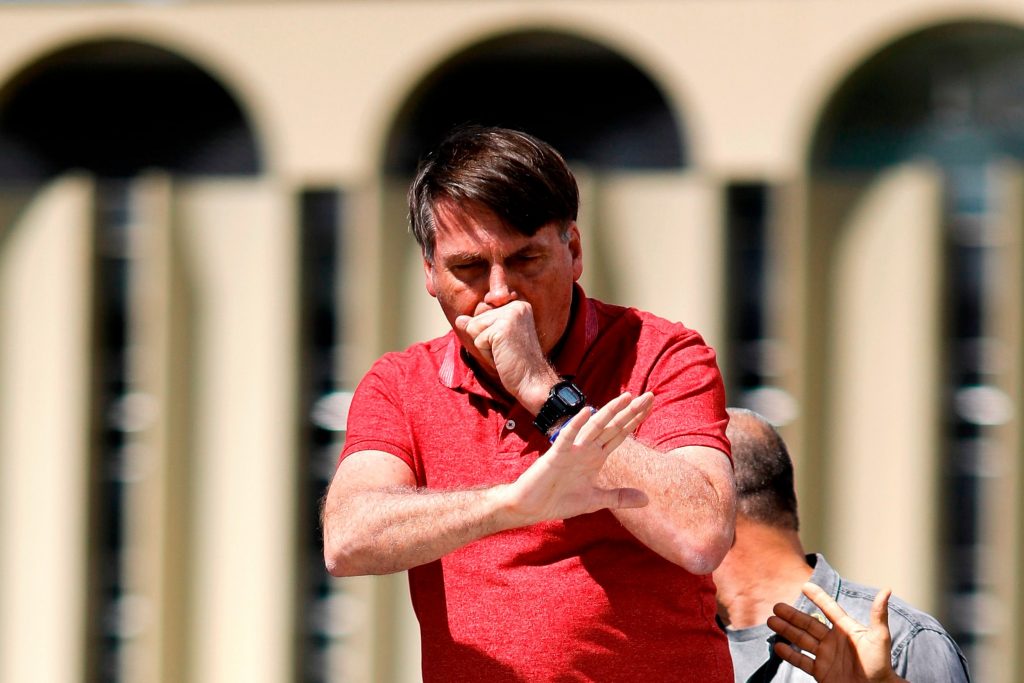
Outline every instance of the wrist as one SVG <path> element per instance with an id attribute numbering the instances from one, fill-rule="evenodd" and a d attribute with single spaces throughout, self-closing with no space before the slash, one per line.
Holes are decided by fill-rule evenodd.
<path id="1" fill-rule="evenodd" d="M 536 415 L 532 425 L 554 441 L 553 435 L 560 426 L 580 412 L 586 406 L 586 398 L 578 386 L 567 378 L 556 383 L 550 390 L 547 398 Z"/>
<path id="2" fill-rule="evenodd" d="M 549 368 L 545 372 L 541 372 L 529 381 L 522 383 L 517 398 L 519 402 L 531 415 L 536 416 L 548 398 L 551 390 L 562 378 L 555 373 L 553 369 Z"/>
<path id="3" fill-rule="evenodd" d="M 553 425 L 545 434 L 548 439 L 549 443 L 554 444 L 563 427 L 573 418 L 571 417 L 566 417 L 558 420 Z"/>
<path id="4" fill-rule="evenodd" d="M 563 428 L 576 416 L 574 415 L 562 418 L 555 422 L 553 427 L 547 430 L 546 435 L 550 443 L 554 444 Z M 593 406 L 584 406 L 590 410 L 591 415 L 597 412 Z"/>
<path id="5" fill-rule="evenodd" d="M 497 532 L 528 526 L 542 520 L 530 518 L 523 510 L 519 502 L 518 493 L 513 483 L 496 485 L 489 490 Z"/>

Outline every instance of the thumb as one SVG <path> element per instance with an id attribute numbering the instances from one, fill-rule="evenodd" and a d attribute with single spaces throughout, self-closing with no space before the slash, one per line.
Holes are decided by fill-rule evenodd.
<path id="1" fill-rule="evenodd" d="M 882 626 L 888 631 L 888 602 L 891 595 L 891 589 L 884 589 L 877 594 L 872 604 L 871 611 L 871 623 L 873 627 Z"/>
<path id="2" fill-rule="evenodd" d="M 609 504 L 605 506 L 609 509 L 639 508 L 646 506 L 649 501 L 648 495 L 639 489 L 629 488 L 618 488 L 604 491 Z"/>
<path id="3" fill-rule="evenodd" d="M 465 332 L 469 324 L 472 319 L 471 316 L 465 315 L 458 315 L 454 322 L 455 326 L 458 331 Z"/>

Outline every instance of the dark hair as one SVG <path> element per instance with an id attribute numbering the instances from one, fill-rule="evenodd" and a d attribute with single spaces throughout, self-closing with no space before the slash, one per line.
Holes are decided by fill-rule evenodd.
<path id="1" fill-rule="evenodd" d="M 547 224 L 557 221 L 563 238 L 571 222 L 576 220 L 579 202 L 579 193 L 575 178 L 561 155 L 550 145 L 526 133 L 506 128 L 467 126 L 457 129 L 421 162 L 408 193 L 410 229 L 428 261 L 433 260 L 436 227 L 434 210 L 438 201 L 447 199 L 459 204 L 476 203 L 490 210 L 509 227 L 530 237 Z"/>
<path id="2" fill-rule="evenodd" d="M 729 407 L 728 411 L 730 419 L 726 434 L 731 442 L 737 492 L 738 513 L 755 521 L 775 527 L 798 531 L 799 527 L 792 461 L 785 443 L 775 428 L 762 416 L 750 410 Z"/>

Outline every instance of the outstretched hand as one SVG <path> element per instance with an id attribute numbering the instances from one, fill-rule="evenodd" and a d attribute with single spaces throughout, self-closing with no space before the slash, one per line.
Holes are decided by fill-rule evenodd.
<path id="1" fill-rule="evenodd" d="M 632 488 L 604 489 L 597 486 L 598 476 L 609 454 L 629 436 L 649 413 L 653 405 L 653 393 L 646 393 L 634 399 L 627 391 L 595 412 L 588 407 L 583 409 L 562 427 L 552 447 L 525 471 L 509 488 L 509 508 L 516 517 L 517 526 L 547 520 L 568 518 L 606 508 L 642 507 L 648 503 L 647 494 Z"/>
<path id="2" fill-rule="evenodd" d="M 805 583 L 803 592 L 833 624 L 833 628 L 783 602 L 774 606 L 774 616 L 768 618 L 767 625 L 790 643 L 775 643 L 775 652 L 785 661 L 811 675 L 820 683 L 891 683 L 904 680 L 896 675 L 891 666 L 891 636 L 888 625 L 888 602 L 891 595 L 890 589 L 879 592 L 872 605 L 870 626 L 865 626 L 849 615 L 820 587 L 812 583 Z"/>

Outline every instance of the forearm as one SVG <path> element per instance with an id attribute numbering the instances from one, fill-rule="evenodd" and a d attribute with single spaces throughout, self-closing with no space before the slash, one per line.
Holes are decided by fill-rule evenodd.
<path id="1" fill-rule="evenodd" d="M 735 492 L 731 469 L 725 456 L 711 448 L 691 447 L 664 454 L 633 439 L 628 439 L 609 457 L 602 474 L 602 486 L 636 488 L 646 493 L 651 502 L 644 508 L 616 510 L 615 514 L 621 523 L 650 548 L 664 557 L 696 574 L 709 573 L 718 566 L 732 544 L 735 522 Z"/>
<path id="2" fill-rule="evenodd" d="M 392 573 L 431 562 L 475 540 L 511 527 L 511 519 L 503 514 L 499 488 L 458 491 L 430 491 L 408 487 L 392 487 L 381 490 L 367 490 L 329 497 L 323 514 L 325 560 L 329 572 L 336 576 Z"/>
<path id="3" fill-rule="evenodd" d="M 635 398 L 624 393 L 594 413 L 583 409 L 565 424 L 554 445 L 511 483 L 471 490 L 433 491 L 414 488 L 412 471 L 399 459 L 385 452 L 361 451 L 350 455 L 339 465 L 325 502 L 323 517 L 325 566 L 336 576 L 389 573 L 431 562 L 473 541 L 498 532 L 555 519 L 564 519 L 606 508 L 645 506 L 648 497 L 636 490 L 595 486 L 607 458 L 649 412 L 652 400 L 650 394 Z"/>

